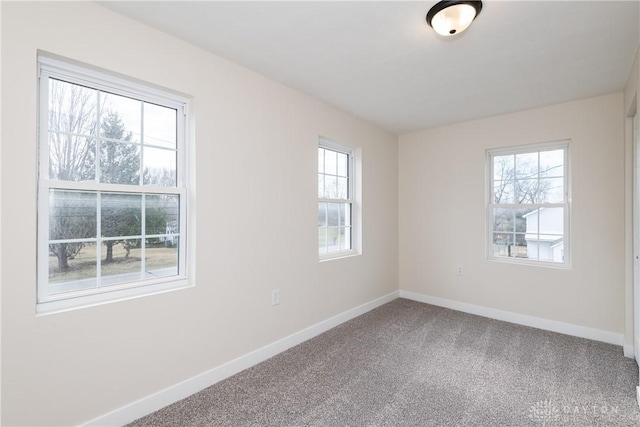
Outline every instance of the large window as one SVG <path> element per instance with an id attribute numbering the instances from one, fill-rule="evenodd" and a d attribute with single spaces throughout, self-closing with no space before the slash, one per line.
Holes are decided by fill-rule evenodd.
<path id="1" fill-rule="evenodd" d="M 354 213 L 354 158 L 352 149 L 334 144 L 321 138 L 318 149 L 318 231 L 319 253 L 321 259 L 343 256 L 354 253 L 354 229 L 353 225 Z"/>
<path id="2" fill-rule="evenodd" d="M 488 154 L 488 253 L 489 259 L 514 260 L 525 262 L 545 263 L 549 265 L 569 266 L 569 197 L 568 142 L 560 143 L 542 144 L 514 149 L 490 150 Z"/>
<path id="3" fill-rule="evenodd" d="M 77 306 L 183 286 L 186 281 L 186 229 L 185 130 L 186 100 L 168 93 L 90 70 L 42 57 L 39 61 L 40 118 L 39 123 L 38 307 L 41 311 Z"/>

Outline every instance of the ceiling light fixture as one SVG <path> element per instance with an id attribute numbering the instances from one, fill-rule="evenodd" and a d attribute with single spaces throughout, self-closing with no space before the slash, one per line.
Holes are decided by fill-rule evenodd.
<path id="1" fill-rule="evenodd" d="M 472 22 L 482 9 L 482 1 L 466 1 L 440 1 L 431 8 L 427 14 L 426 19 L 428 24 L 439 34 L 443 36 L 451 36 L 463 32 Z"/>

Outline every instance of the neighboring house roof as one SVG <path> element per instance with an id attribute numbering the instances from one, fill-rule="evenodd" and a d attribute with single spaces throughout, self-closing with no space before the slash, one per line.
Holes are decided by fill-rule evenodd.
<path id="1" fill-rule="evenodd" d="M 555 243 L 551 245 L 551 248 L 555 248 L 564 244 L 564 240 L 562 239 L 559 240 Z"/>
<path id="2" fill-rule="evenodd" d="M 536 234 L 525 234 L 525 239 L 528 241 L 551 242 L 554 246 L 563 243 L 563 236 L 554 235 Z"/>
<path id="3" fill-rule="evenodd" d="M 547 208 L 542 207 L 521 216 L 524 218 L 528 218 L 526 217 L 530 216 L 534 214 L 537 214 L 538 212 L 543 210 Z"/>

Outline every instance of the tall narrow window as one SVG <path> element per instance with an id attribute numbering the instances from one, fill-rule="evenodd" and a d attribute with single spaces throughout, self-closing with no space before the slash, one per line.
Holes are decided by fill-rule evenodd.
<path id="1" fill-rule="evenodd" d="M 354 250 L 353 241 L 354 192 L 353 179 L 354 162 L 352 149 L 340 146 L 321 139 L 318 149 L 318 237 L 320 258 L 329 258 L 351 254 Z"/>
<path id="2" fill-rule="evenodd" d="M 171 94 L 90 70 L 45 58 L 39 58 L 40 76 L 39 172 L 38 261 L 38 308 L 44 310 L 77 306 L 184 285 L 186 277 L 186 213 L 187 189 L 184 171 L 185 157 L 185 127 L 186 101 Z"/>
<path id="3" fill-rule="evenodd" d="M 488 151 L 488 162 L 489 178 L 488 187 L 489 198 L 487 218 L 489 222 L 488 255 L 490 259 L 511 260 L 569 266 L 569 197 L 568 142 L 544 144 L 514 149 Z"/>

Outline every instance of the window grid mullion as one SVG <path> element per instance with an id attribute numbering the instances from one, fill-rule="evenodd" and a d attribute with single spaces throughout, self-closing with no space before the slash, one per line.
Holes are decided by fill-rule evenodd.
<path id="1" fill-rule="evenodd" d="M 541 250 L 540 245 L 540 226 L 541 220 L 540 222 L 541 217 L 540 212 L 540 208 L 538 208 L 538 214 L 536 219 L 537 221 L 537 231 L 536 235 L 537 239 L 537 255 L 536 259 L 540 261 L 540 254 Z"/>
<path id="2" fill-rule="evenodd" d="M 101 112 L 101 94 L 102 92 L 98 90 L 97 92 L 96 115 L 95 133 L 96 143 L 96 148 L 95 177 L 95 183 L 101 183 L 101 166 L 102 144 L 101 134 L 100 130 Z"/>
<path id="3" fill-rule="evenodd" d="M 99 288 L 101 284 L 102 278 L 102 268 L 101 270 L 102 263 L 101 261 L 102 243 L 102 196 L 101 192 L 97 192 L 96 197 L 96 263 L 96 287 Z"/>
<path id="4" fill-rule="evenodd" d="M 140 117 L 140 154 L 139 177 L 139 185 L 144 187 L 144 157 L 145 151 L 144 147 L 145 141 L 144 116 L 144 102 L 140 101 L 141 116 Z"/>
<path id="5" fill-rule="evenodd" d="M 141 278 L 144 278 L 146 275 L 146 217 L 146 194 L 143 194 L 141 198 L 141 243 L 140 241 L 141 249 Z"/>
<path id="6" fill-rule="evenodd" d="M 513 208 L 515 209 L 511 209 L 513 228 L 512 234 L 514 252 L 511 256 L 516 257 L 516 253 L 518 249 L 517 244 L 516 223 L 516 216 L 517 208 Z"/>
<path id="7" fill-rule="evenodd" d="M 98 183 L 91 181 L 74 181 L 52 180 L 41 180 L 40 186 L 47 189 L 78 191 L 95 192 L 100 191 L 104 192 L 121 193 L 145 194 L 179 195 L 184 189 L 177 187 L 141 186 L 122 184 Z"/>

